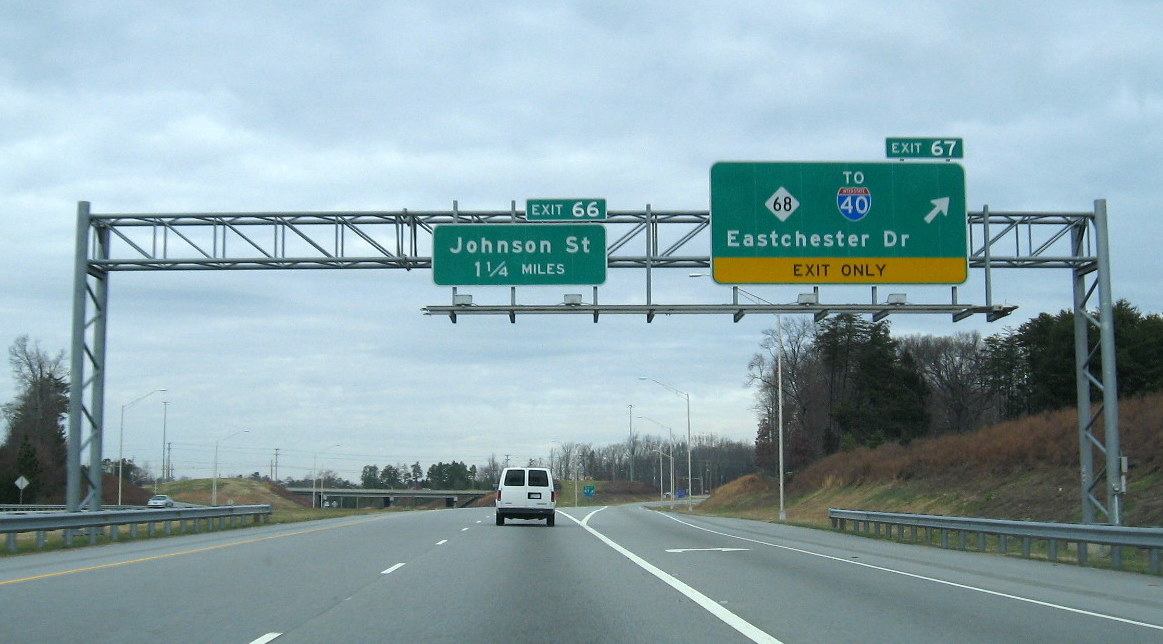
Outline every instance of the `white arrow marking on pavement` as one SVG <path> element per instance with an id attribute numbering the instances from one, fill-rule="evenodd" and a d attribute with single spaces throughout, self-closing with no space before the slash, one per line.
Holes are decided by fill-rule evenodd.
<path id="1" fill-rule="evenodd" d="M 949 207 L 950 197 L 943 197 L 941 198 L 930 200 L 934 207 L 924 218 L 925 223 L 931 223 L 932 221 L 938 214 L 943 215 L 947 215 Z"/>
<path id="2" fill-rule="evenodd" d="M 675 553 L 695 552 L 706 551 L 719 551 L 723 552 L 742 551 L 749 550 L 742 548 L 680 548 L 678 549 L 667 549 L 666 552 Z"/>

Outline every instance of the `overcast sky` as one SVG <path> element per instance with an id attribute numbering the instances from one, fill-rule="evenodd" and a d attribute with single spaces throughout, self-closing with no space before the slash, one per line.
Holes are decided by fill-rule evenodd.
<path id="1" fill-rule="evenodd" d="M 0 2 L 0 344 L 27 333 L 50 353 L 69 348 L 76 203 L 90 200 L 94 212 L 412 210 L 502 210 L 533 196 L 603 196 L 614 210 L 709 208 L 709 167 L 719 160 L 882 161 L 887 136 L 962 136 L 969 209 L 1086 212 L 1098 197 L 1109 203 L 1114 292 L 1147 312 L 1163 312 L 1157 275 L 1163 227 L 1157 204 L 1163 173 L 1163 8 L 1158 2 L 666 2 Z M 547 456 L 555 441 L 603 444 L 626 439 L 633 410 L 637 432 L 686 434 L 684 399 L 638 376 L 654 378 L 690 394 L 693 431 L 752 441 L 756 425 L 746 368 L 772 318 L 700 316 L 662 318 L 534 316 L 460 318 L 424 317 L 421 306 L 450 303 L 450 289 L 433 285 L 429 271 L 115 273 L 111 279 L 105 455 L 116 459 L 121 406 L 163 387 L 125 412 L 124 454 L 158 469 L 164 426 L 178 476 L 209 477 L 216 439 L 224 474 L 267 472 L 278 448 L 281 476 L 306 476 L 315 462 L 355 480 L 362 465 L 449 461 L 483 464 L 491 453 L 518 461 Z M 1000 323 L 892 317 L 894 333 L 994 332 L 1070 306 L 1070 276 L 1062 271 L 1012 271 L 996 276 L 994 299 L 1021 307 Z M 655 300 L 728 302 L 730 289 L 674 271 L 659 283 Z M 602 301 L 641 299 L 645 281 L 638 271 L 619 271 Z M 770 301 L 791 301 L 803 286 L 748 287 Z M 825 301 L 867 301 L 868 290 L 824 287 Z M 981 277 L 973 272 L 959 299 L 982 303 Z M 1 373 L 0 400 L 11 400 L 15 384 Z M 472 289 L 486 298 L 507 289 Z"/>

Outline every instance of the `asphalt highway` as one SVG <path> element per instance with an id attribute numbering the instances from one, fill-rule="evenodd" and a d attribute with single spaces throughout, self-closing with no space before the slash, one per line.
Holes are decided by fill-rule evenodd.
<path id="1" fill-rule="evenodd" d="M 491 508 L 396 513 L 269 526 L 0 558 L 0 642 L 55 642 L 59 641 L 263 643 L 374 642 L 821 642 L 825 641 L 942 642 L 1163 642 L 1163 580 L 1153 576 L 906 545 L 767 523 L 651 511 L 639 505 L 602 508 L 560 508 L 556 527 L 518 520 L 496 527 Z"/>

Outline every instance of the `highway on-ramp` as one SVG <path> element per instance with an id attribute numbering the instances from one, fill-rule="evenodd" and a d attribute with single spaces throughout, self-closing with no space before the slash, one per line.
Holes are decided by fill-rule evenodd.
<path id="1" fill-rule="evenodd" d="M 459 509 L 381 514 L 259 527 L 0 558 L 0 642 L 60 642 L 64 641 L 256 643 L 359 642 L 822 642 L 826 641 L 929 642 L 1163 642 L 1163 591 L 1159 577 L 907 545 L 768 523 L 653 511 L 638 505 L 602 508 L 560 508 L 556 527 L 518 520 L 496 527 L 491 509 Z"/>

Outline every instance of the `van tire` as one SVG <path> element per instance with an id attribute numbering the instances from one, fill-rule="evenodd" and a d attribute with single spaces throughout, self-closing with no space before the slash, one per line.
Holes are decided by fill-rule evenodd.
<path id="1" fill-rule="evenodd" d="M 505 522 L 505 520 L 503 516 L 499 513 L 497 513 L 496 516 L 496 525 L 499 526 L 503 526 Z"/>
<path id="2" fill-rule="evenodd" d="M 546 526 L 549 527 L 553 527 L 555 524 L 555 516 L 556 515 L 552 514 L 546 518 Z"/>

